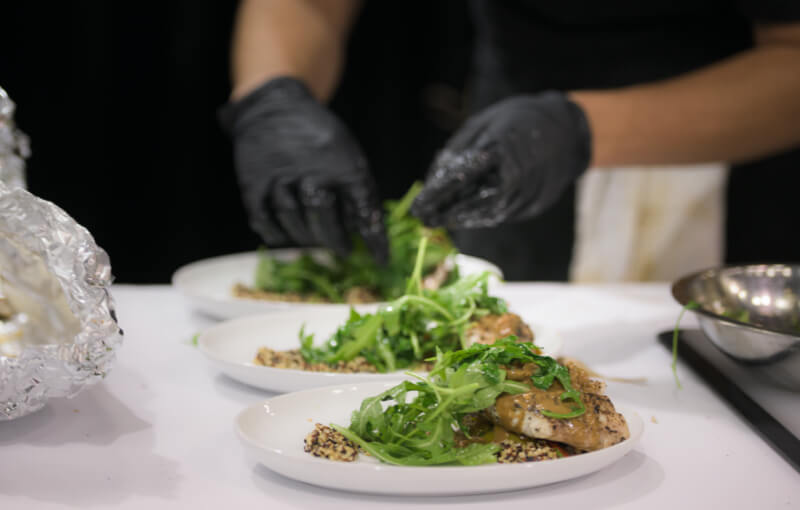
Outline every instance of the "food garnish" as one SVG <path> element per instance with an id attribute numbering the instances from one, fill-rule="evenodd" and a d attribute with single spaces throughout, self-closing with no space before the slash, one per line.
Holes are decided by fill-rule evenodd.
<path id="1" fill-rule="evenodd" d="M 362 314 L 352 309 L 349 318 L 321 347 L 313 346 L 313 335 L 300 331 L 300 355 L 310 365 L 324 364 L 334 366 L 362 357 L 379 372 L 388 372 L 417 366 L 436 353 L 437 349 L 446 352 L 467 346 L 467 333 L 475 321 L 490 314 L 500 315 L 507 312 L 506 305 L 502 299 L 489 296 L 487 286 L 491 273 L 487 272 L 465 276 L 442 288 L 435 290 L 424 289 L 422 283 L 422 269 L 425 263 L 428 238 L 424 237 L 419 244 L 414 266 L 405 288 L 405 294 L 381 307 L 375 314 Z"/>
<path id="2" fill-rule="evenodd" d="M 685 305 L 684 305 L 679 314 L 673 331 L 672 346 L 672 362 L 671 367 L 677 388 L 682 390 L 682 386 L 679 380 L 677 372 L 678 341 L 679 327 L 683 316 L 687 310 L 694 310 L 699 308 L 700 304 L 694 301 L 690 301 Z"/>
<path id="3" fill-rule="evenodd" d="M 457 277 L 457 268 L 445 268 L 446 259 L 456 251 L 445 230 L 425 227 L 419 220 L 409 214 L 410 205 L 421 189 L 421 183 L 415 183 L 401 200 L 385 202 L 385 222 L 390 251 L 389 262 L 383 267 L 373 259 L 362 239 L 355 237 L 353 249 L 347 257 L 331 256 L 329 261 L 321 262 L 306 253 L 294 261 L 281 261 L 272 256 L 265 249 L 261 250 L 253 289 L 240 284 L 235 287 L 234 294 L 240 297 L 293 301 L 342 303 L 365 303 L 398 298 L 404 292 L 406 279 L 413 269 L 421 238 L 428 238 L 428 246 L 420 268 L 421 275 L 428 276 L 430 285 L 437 287 Z"/>

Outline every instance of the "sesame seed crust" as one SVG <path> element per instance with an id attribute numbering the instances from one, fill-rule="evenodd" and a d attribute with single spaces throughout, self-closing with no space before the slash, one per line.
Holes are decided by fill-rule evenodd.
<path id="1" fill-rule="evenodd" d="M 370 363 L 363 357 L 359 356 L 349 361 L 340 361 L 334 364 L 316 363 L 310 363 L 305 360 L 298 349 L 283 351 L 278 351 L 265 347 L 261 347 L 252 363 L 257 365 L 275 368 L 292 369 L 315 372 L 356 373 L 373 373 L 377 372 L 376 367 Z"/>
<path id="2" fill-rule="evenodd" d="M 329 303 L 332 301 L 321 295 L 317 294 L 290 292 L 274 292 L 261 290 L 238 283 L 232 288 L 233 296 L 239 298 L 278 302 L 307 303 Z M 347 290 L 344 295 L 344 302 L 350 304 L 359 304 L 379 302 L 380 298 L 374 292 L 364 287 L 354 287 Z"/>
<path id="3" fill-rule="evenodd" d="M 314 429 L 304 438 L 304 451 L 314 456 L 335 461 L 351 462 L 357 459 L 358 453 L 358 449 L 356 445 L 341 434 L 330 427 L 317 423 Z"/>
<path id="4" fill-rule="evenodd" d="M 556 459 L 562 456 L 558 450 L 545 441 L 539 440 L 533 440 L 520 442 L 505 440 L 500 443 L 501 449 L 498 453 L 498 463 L 516 463 L 533 462 L 554 459 Z"/>

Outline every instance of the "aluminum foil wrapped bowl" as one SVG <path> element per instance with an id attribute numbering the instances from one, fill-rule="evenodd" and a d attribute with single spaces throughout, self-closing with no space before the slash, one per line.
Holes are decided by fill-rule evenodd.
<path id="1" fill-rule="evenodd" d="M 112 278 L 107 254 L 97 246 L 90 233 L 54 204 L 38 198 L 23 189 L 10 189 L 0 182 L 0 420 L 14 419 L 41 409 L 49 398 L 74 396 L 85 387 L 103 379 L 109 371 L 122 338 L 122 332 L 117 324 L 109 288 Z"/>
<path id="2" fill-rule="evenodd" d="M 700 306 L 694 312 L 703 331 L 713 344 L 730 357 L 759 375 L 785 388 L 800 391 L 800 265 L 772 264 L 755 264 L 710 269 L 689 275 L 675 282 L 672 289 L 673 296 L 684 306 L 692 302 Z"/>

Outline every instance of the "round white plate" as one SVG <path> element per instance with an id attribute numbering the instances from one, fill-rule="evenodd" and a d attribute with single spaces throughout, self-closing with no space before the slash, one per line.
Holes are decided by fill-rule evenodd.
<path id="1" fill-rule="evenodd" d="M 198 339 L 198 347 L 217 369 L 232 378 L 249 385 L 273 392 L 289 392 L 335 384 L 392 380 L 402 377 L 402 373 L 376 374 L 363 373 L 347 374 L 316 372 L 266 367 L 252 364 L 258 349 L 265 346 L 277 350 L 295 349 L 299 347 L 298 333 L 304 324 L 306 333 L 314 333 L 315 344 L 320 345 L 347 320 L 350 310 L 338 307 L 322 306 L 311 312 L 306 309 L 296 309 L 234 319 L 217 324 L 201 334 Z M 561 338 L 557 333 L 545 327 L 527 321 L 534 333 L 535 343 L 547 355 L 556 356 L 561 348 Z M 372 305 L 373 310 L 378 306 Z"/>
<path id="2" fill-rule="evenodd" d="M 313 310 L 322 307 L 349 309 L 349 305 L 339 304 L 318 304 L 275 302 L 235 297 L 232 293 L 232 289 L 236 283 L 250 284 L 254 281 L 258 258 L 258 252 L 249 252 L 206 259 L 183 266 L 172 275 L 172 284 L 189 302 L 192 307 L 215 318 L 226 319 L 267 312 L 292 309 L 308 309 Z M 502 276 L 501 271 L 494 265 L 484 260 L 466 255 L 458 254 L 454 258 L 463 275 L 486 271 Z M 298 249 L 280 249 L 269 252 L 279 260 L 292 260 L 298 257 L 302 251 Z M 313 254 L 319 254 L 321 250 L 307 250 Z"/>
<path id="3" fill-rule="evenodd" d="M 236 417 L 235 428 L 249 455 L 270 469 L 284 476 L 307 483 L 334 489 L 380 494 L 425 495 L 464 495 L 522 489 L 567 480 L 591 473 L 608 466 L 628 453 L 639 440 L 643 431 L 643 422 L 635 412 L 616 406 L 625 417 L 631 434 L 630 439 L 606 449 L 565 458 L 520 464 L 503 464 L 472 466 L 413 467 L 382 464 L 374 458 L 361 454 L 355 462 L 346 463 L 313 457 L 303 451 L 303 437 L 314 428 L 314 423 L 349 425 L 351 412 L 358 407 L 364 398 L 378 394 L 399 381 L 354 384 L 314 389 L 275 397 L 245 409 Z"/>

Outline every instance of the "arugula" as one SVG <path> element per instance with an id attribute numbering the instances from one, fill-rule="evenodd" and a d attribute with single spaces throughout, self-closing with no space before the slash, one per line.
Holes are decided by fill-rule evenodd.
<path id="1" fill-rule="evenodd" d="M 497 341 L 493 345 L 475 344 L 468 349 L 443 354 L 438 353 L 437 366 L 431 371 L 430 376 L 442 375 L 439 372 L 447 367 L 457 367 L 476 361 L 487 363 L 485 376 L 491 381 L 500 381 L 500 366 L 506 366 L 516 362 L 523 364 L 532 363 L 537 365 L 537 370 L 531 375 L 531 382 L 534 387 L 547 391 L 556 379 L 565 390 L 560 397 L 561 402 L 569 400 L 576 404 L 569 413 L 556 413 L 546 410 L 540 411 L 543 415 L 554 418 L 568 419 L 582 415 L 585 411 L 585 407 L 580 399 L 580 392 L 572 387 L 568 369 L 550 357 L 536 354 L 531 343 L 517 343 L 514 335 Z"/>
<path id="2" fill-rule="evenodd" d="M 465 333 L 471 322 L 487 314 L 501 314 L 507 311 L 504 300 L 488 295 L 487 286 L 491 273 L 487 272 L 467 276 L 436 290 L 423 289 L 421 283 L 422 268 L 425 263 L 428 238 L 424 236 L 419 244 L 414 267 L 405 286 L 407 290 L 405 294 L 383 306 L 374 314 L 360 314 L 352 308 L 348 320 L 320 347 L 313 347 L 313 336 L 300 331 L 301 355 L 310 363 L 333 363 L 351 360 L 357 356 L 362 356 L 382 373 L 415 366 L 434 354 L 436 350 L 451 351 L 464 347 Z"/>
<path id="3" fill-rule="evenodd" d="M 504 366 L 514 363 L 536 363 L 540 370 L 531 376 L 531 385 L 545 390 L 557 379 L 568 392 L 574 392 L 575 401 L 583 408 L 579 393 L 571 387 L 567 370 L 551 358 L 535 354 L 533 343 L 516 343 L 516 337 L 509 336 L 490 345 L 476 344 L 465 350 L 445 353 L 437 349 L 435 366 L 427 377 L 416 381 L 405 381 L 376 396 L 365 399 L 352 415 L 349 427 L 330 425 L 378 460 L 392 464 L 417 466 L 440 464 L 476 465 L 495 462 L 500 446 L 492 443 L 473 443 L 461 448 L 455 446 L 456 433 L 469 434 L 462 425 L 465 415 L 483 410 L 493 405 L 501 394 L 518 394 L 530 391 L 530 386 L 522 382 L 507 380 Z"/>
<path id="4" fill-rule="evenodd" d="M 689 301 L 681 310 L 676 321 L 673 331 L 672 344 L 672 359 L 671 368 L 677 389 L 682 389 L 682 387 L 677 372 L 678 343 L 679 327 L 683 316 L 687 310 L 694 310 L 700 308 L 700 304 L 694 301 Z"/>
<path id="5" fill-rule="evenodd" d="M 455 252 L 455 248 L 443 229 L 430 229 L 409 214 L 410 205 L 421 189 L 421 183 L 416 182 L 399 201 L 386 201 L 384 207 L 386 212 L 385 219 L 390 254 L 388 263 L 384 266 L 378 265 L 372 257 L 362 239 L 357 237 L 353 239 L 353 251 L 345 258 L 330 255 L 330 261 L 320 261 L 306 254 L 293 261 L 281 261 L 271 256 L 266 249 L 261 249 L 254 284 L 256 289 L 278 293 L 297 293 L 308 297 L 312 300 L 323 300 L 338 303 L 345 301 L 348 289 L 365 288 L 382 300 L 398 298 L 405 290 L 406 279 L 414 267 L 420 239 L 427 236 L 430 245 L 421 264 L 421 275 L 427 275 L 443 262 L 447 257 Z M 457 277 L 454 271 L 450 279 Z"/>

